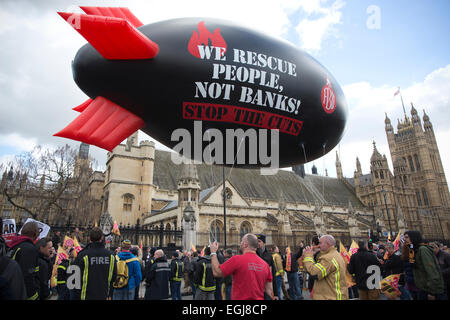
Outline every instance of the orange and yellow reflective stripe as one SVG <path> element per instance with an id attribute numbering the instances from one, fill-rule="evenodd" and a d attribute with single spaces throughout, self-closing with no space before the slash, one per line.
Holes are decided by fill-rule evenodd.
<path id="1" fill-rule="evenodd" d="M 81 295 L 81 300 L 85 300 L 86 296 L 87 285 L 88 275 L 88 267 L 89 265 L 88 256 L 86 256 L 83 258 L 84 264 L 83 279 Z"/>
<path id="2" fill-rule="evenodd" d="M 340 289 L 340 271 L 339 266 L 334 257 L 332 260 L 332 262 L 336 268 L 335 279 L 335 287 L 337 295 L 337 300 L 342 300 L 342 293 Z"/>

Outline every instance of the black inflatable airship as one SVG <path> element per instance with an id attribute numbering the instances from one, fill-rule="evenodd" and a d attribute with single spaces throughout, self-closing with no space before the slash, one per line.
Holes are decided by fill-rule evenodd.
<path id="1" fill-rule="evenodd" d="M 330 73 L 311 56 L 285 41 L 226 21 L 204 18 L 181 18 L 144 25 L 126 8 L 94 7 L 81 7 L 85 13 L 58 13 L 89 42 L 79 50 L 72 63 L 73 76 L 76 83 L 90 99 L 73 109 L 81 113 L 73 122 L 55 135 L 91 144 L 110 151 L 139 128 L 158 141 L 188 158 L 210 163 L 247 168 L 292 166 L 310 161 L 322 156 L 335 147 L 342 137 L 346 125 L 347 107 L 342 89 Z"/>

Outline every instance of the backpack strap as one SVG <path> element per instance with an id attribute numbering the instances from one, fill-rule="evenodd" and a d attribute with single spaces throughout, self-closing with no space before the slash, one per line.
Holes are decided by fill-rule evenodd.
<path id="1" fill-rule="evenodd" d="M 136 257 L 132 258 L 129 259 L 124 261 L 128 264 L 130 262 L 134 261 L 138 261 L 140 260 Z"/>

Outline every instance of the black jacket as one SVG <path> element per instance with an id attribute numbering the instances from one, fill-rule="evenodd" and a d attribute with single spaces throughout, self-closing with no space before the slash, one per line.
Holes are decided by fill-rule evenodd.
<path id="1" fill-rule="evenodd" d="M 52 268 L 51 263 L 49 258 L 40 253 L 39 254 L 38 262 L 39 268 L 39 273 L 38 271 L 40 286 L 40 290 L 39 297 L 40 295 L 40 300 L 44 300 L 48 298 L 49 298 L 51 292 L 50 291 L 50 281 L 52 270 Z"/>
<path id="2" fill-rule="evenodd" d="M 79 252 L 77 257 L 73 263 L 80 268 L 81 288 L 73 290 L 73 300 L 106 300 L 111 293 L 113 288 L 112 285 L 115 280 L 117 272 L 117 267 L 115 257 L 105 248 L 103 243 L 97 242 L 87 244 L 86 248 Z"/>
<path id="3" fill-rule="evenodd" d="M 158 300 L 167 299 L 169 296 L 169 287 L 170 267 L 165 257 L 161 257 L 156 259 L 149 269 L 145 277 L 147 286 L 145 294 L 145 300 Z"/>
<path id="4" fill-rule="evenodd" d="M 258 256 L 264 260 L 268 264 L 270 268 L 272 273 L 272 277 L 273 291 L 274 296 L 279 296 L 276 283 L 276 268 L 275 268 L 273 259 L 272 255 L 268 252 L 266 248 L 262 252 L 259 248 L 257 251 Z M 266 292 L 265 294 L 264 292 L 265 300 L 271 299 L 271 297 L 266 297 Z"/>
<path id="5" fill-rule="evenodd" d="M 143 270 L 143 282 L 146 278 L 147 273 L 148 274 L 151 267 L 155 261 L 154 257 L 152 256 L 145 261 L 145 266 Z"/>
<path id="6" fill-rule="evenodd" d="M 377 258 L 374 254 L 370 252 L 365 249 L 360 248 L 356 253 L 352 255 L 349 263 L 347 267 L 349 272 L 354 278 L 358 289 L 368 290 L 367 284 L 367 280 L 373 273 L 368 272 L 368 267 L 374 265 L 379 266 L 381 271 L 381 265 Z"/>
<path id="7" fill-rule="evenodd" d="M 210 256 L 202 256 L 204 257 L 199 257 L 198 261 L 195 263 L 194 280 L 195 283 L 200 290 L 208 292 L 213 292 L 216 288 L 216 279 L 215 279 L 212 271 L 211 258 Z"/>
<path id="8" fill-rule="evenodd" d="M 40 287 L 39 276 L 39 267 L 38 260 L 39 252 L 38 250 L 30 238 L 21 236 L 16 239 L 18 239 L 17 244 L 15 243 L 11 249 L 9 253 L 10 257 L 18 263 L 22 271 L 24 279 L 27 295 L 27 300 L 38 300 L 39 298 Z"/>
<path id="9" fill-rule="evenodd" d="M 171 269 L 170 278 L 171 281 L 180 281 L 183 279 L 184 267 L 184 263 L 178 258 L 176 258 L 172 260 L 170 266 Z"/>
<path id="10" fill-rule="evenodd" d="M 0 256 L 0 300 L 26 300 L 27 298 L 25 285 L 21 269 L 17 262 L 8 257 L 4 256 Z"/>
<path id="11" fill-rule="evenodd" d="M 63 259 L 59 265 L 57 267 L 57 288 L 58 292 L 59 292 L 66 289 L 68 275 L 67 273 L 67 269 L 70 265 L 70 260 L 66 259 Z"/>
<path id="12" fill-rule="evenodd" d="M 400 256 L 394 253 L 395 254 L 390 255 L 388 259 L 384 261 L 383 268 L 383 277 L 386 277 L 393 274 L 400 274 L 399 285 L 404 285 L 405 283 L 404 271 L 403 267 L 403 263 Z"/>
<path id="13" fill-rule="evenodd" d="M 61 237 L 55 234 L 54 234 L 52 238 L 52 242 L 53 246 L 57 251 L 58 249 L 58 248 L 61 242 Z"/>
<path id="14" fill-rule="evenodd" d="M 450 282 L 450 254 L 441 250 L 440 249 L 436 257 L 442 273 L 444 282 L 446 286 L 449 286 Z M 446 293 L 449 294 L 450 294 L 450 293 Z"/>

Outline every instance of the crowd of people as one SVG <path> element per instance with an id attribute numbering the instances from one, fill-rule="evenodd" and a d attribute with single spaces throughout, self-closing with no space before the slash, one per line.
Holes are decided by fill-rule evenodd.
<path id="1" fill-rule="evenodd" d="M 390 299 L 413 300 L 448 300 L 450 277 L 450 255 L 448 248 L 439 243 L 426 244 L 418 231 L 406 231 L 399 246 L 389 242 L 376 244 L 366 241 L 359 241 L 357 250 L 346 260 L 332 235 L 315 236 L 307 246 L 302 240 L 293 253 L 288 246 L 282 254 L 277 246 L 266 247 L 266 235 L 249 233 L 242 237 L 239 252 L 228 249 L 223 250 L 217 242 L 213 242 L 200 253 L 195 250 L 175 251 L 168 258 L 161 248 L 149 248 L 143 253 L 128 240 L 124 240 L 119 248 L 111 250 L 105 248 L 104 237 L 101 229 L 94 227 L 89 234 L 89 243 L 78 253 L 73 247 L 69 249 L 68 256 L 56 264 L 56 247 L 61 244 L 60 234 L 55 234 L 53 238 L 37 239 L 40 232 L 36 223 L 30 222 L 24 225 L 21 234 L 12 239 L 8 244 L 1 237 L 0 250 L 0 300 L 45 300 L 57 295 L 58 300 L 160 300 L 164 299 L 183 300 L 182 292 L 192 294 L 193 300 L 303 300 L 305 288 L 310 298 L 316 300 L 342 300 L 351 299 L 370 300 L 387 299 L 379 285 L 381 279 L 394 275 L 398 276 L 398 281 L 391 287 L 399 294 L 387 295 Z M 51 277 L 56 277 L 56 283 L 52 285 Z M 141 286 L 145 287 L 145 294 L 140 293 Z"/>

